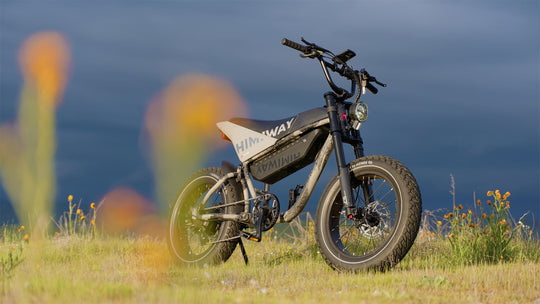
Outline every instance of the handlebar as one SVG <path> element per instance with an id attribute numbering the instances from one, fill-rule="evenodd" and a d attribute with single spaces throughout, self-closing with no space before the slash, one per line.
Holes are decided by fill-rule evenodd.
<path id="1" fill-rule="evenodd" d="M 309 53 L 309 48 L 293 41 L 283 38 L 281 42 L 283 46 L 284 45 L 299 51 L 305 53 L 305 54 Z"/>
<path id="2" fill-rule="evenodd" d="M 354 56 L 354 52 L 347 50 L 349 57 L 336 56 L 331 52 L 313 43 L 308 42 L 302 38 L 302 41 L 305 45 L 283 38 L 281 42 L 284 45 L 304 53 L 300 55 L 303 58 L 316 58 L 320 63 L 328 83 L 334 92 L 340 97 L 344 99 L 348 99 L 354 95 L 356 86 L 363 89 L 356 94 L 355 102 L 359 100 L 361 94 L 365 94 L 365 89 L 368 89 L 371 93 L 376 94 L 378 93 L 378 89 L 370 83 L 373 82 L 383 87 L 387 85 L 378 81 L 363 69 L 360 71 L 354 70 L 345 62 Z M 339 74 L 339 75 L 348 79 L 351 81 L 351 90 L 350 92 L 336 85 L 331 78 L 328 69 Z M 326 58 L 332 59 L 332 64 L 324 59 Z"/>

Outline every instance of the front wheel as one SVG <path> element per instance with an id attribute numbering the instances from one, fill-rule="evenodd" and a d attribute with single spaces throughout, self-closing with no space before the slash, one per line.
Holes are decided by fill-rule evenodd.
<path id="1" fill-rule="evenodd" d="M 170 210 L 168 237 L 169 250 L 181 263 L 189 265 L 211 265 L 224 262 L 231 256 L 238 242 L 239 230 L 239 224 L 233 221 L 219 220 L 202 220 L 199 216 L 204 214 L 215 213 L 239 213 L 243 207 L 239 204 L 233 204 L 241 200 L 237 182 L 229 180 L 216 191 L 212 195 L 206 204 L 202 204 L 202 200 L 210 188 L 214 186 L 223 175 L 222 169 L 213 167 L 203 169 L 195 173 L 183 186 Z"/>
<path id="2" fill-rule="evenodd" d="M 374 269 L 379 270 L 384 270 L 394 266 L 405 256 L 414 242 L 420 225 L 421 213 L 421 196 L 416 180 L 407 168 L 399 162 L 391 158 L 383 156 L 368 156 L 357 159 L 350 164 L 351 184 L 355 214 L 348 215 L 341 196 L 339 176 L 337 175 L 329 182 L 320 200 L 316 216 L 316 238 L 322 256 L 331 267 L 337 270 L 353 271 Z"/>

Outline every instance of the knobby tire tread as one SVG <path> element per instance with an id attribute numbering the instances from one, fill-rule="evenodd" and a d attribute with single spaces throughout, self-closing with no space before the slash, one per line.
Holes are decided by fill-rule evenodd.
<path id="1" fill-rule="evenodd" d="M 183 262 L 183 264 L 210 265 L 214 265 L 226 262 L 230 257 L 236 248 L 238 241 L 237 239 L 216 243 L 212 250 L 212 252 L 206 257 L 203 260 L 189 263 L 178 259 L 179 262 Z M 183 185 L 177 195 L 174 204 L 171 205 L 169 215 L 169 224 L 170 226 L 175 206 L 178 203 L 178 199 L 185 189 L 191 182 L 200 177 L 216 175 L 220 177 L 224 175 L 221 169 L 216 167 L 209 167 L 200 170 L 193 174 Z M 239 188 L 240 186 L 235 182 L 229 181 L 222 186 L 226 189 L 222 193 L 223 198 L 227 197 L 227 201 L 230 202 L 241 200 Z M 239 235 L 240 226 L 238 222 L 232 221 L 224 221 L 223 223 L 225 231 L 220 239 L 228 239 L 233 238 Z M 168 241 L 169 249 L 172 255 L 175 256 L 174 251 L 171 246 L 173 246 L 170 234 L 170 227 L 168 230 Z M 226 209 L 227 210 L 234 210 L 239 212 L 239 206 L 233 206 Z"/>
<path id="2" fill-rule="evenodd" d="M 360 158 L 354 161 L 350 165 L 350 169 L 356 163 L 367 161 L 372 161 L 386 163 L 394 170 L 397 175 L 393 178 L 399 179 L 400 175 L 403 183 L 403 189 L 406 190 L 409 201 L 402 200 L 401 204 L 406 204 L 408 207 L 408 215 L 402 236 L 397 236 L 398 240 L 391 250 L 391 253 L 386 256 L 376 258 L 374 264 L 367 267 L 363 266 L 352 268 L 347 266 L 339 261 L 334 259 L 321 249 L 321 254 L 326 263 L 335 270 L 344 271 L 375 270 L 384 271 L 393 267 L 403 259 L 415 241 L 420 225 L 422 208 L 421 205 L 421 197 L 418 185 L 412 173 L 403 164 L 396 160 L 389 157 L 378 155 L 373 155 Z M 319 214 L 322 209 L 325 197 L 328 193 L 331 183 L 338 178 L 337 174 L 331 181 L 323 193 L 317 212 L 317 218 L 325 215 Z M 317 241 L 320 245 L 321 232 L 318 229 L 326 229 L 329 227 L 317 227 L 316 234 Z M 319 218 L 316 223 L 320 223 Z"/>

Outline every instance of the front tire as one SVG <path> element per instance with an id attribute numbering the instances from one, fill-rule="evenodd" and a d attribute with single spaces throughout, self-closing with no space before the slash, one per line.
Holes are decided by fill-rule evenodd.
<path id="1" fill-rule="evenodd" d="M 239 213 L 242 207 L 240 204 L 219 208 L 212 208 L 221 205 L 229 204 L 240 200 L 240 193 L 237 184 L 233 181 L 226 182 L 213 194 L 205 205 L 201 204 L 202 199 L 210 188 L 224 175 L 220 168 L 212 167 L 203 169 L 193 174 L 183 186 L 170 210 L 168 236 L 168 242 L 170 251 L 181 263 L 189 265 L 212 265 L 225 262 L 232 254 L 238 242 L 239 230 L 239 223 L 232 221 L 205 221 L 197 218 L 198 215 L 209 213 Z"/>
<path id="2" fill-rule="evenodd" d="M 368 156 L 357 159 L 350 164 L 351 184 L 355 208 L 360 211 L 351 218 L 348 217 L 341 196 L 339 178 L 338 174 L 329 182 L 320 200 L 316 216 L 316 238 L 321 254 L 329 266 L 337 270 L 351 271 L 366 270 L 385 270 L 394 266 L 405 256 L 414 242 L 420 225 L 421 213 L 421 196 L 416 180 L 407 168 L 399 162 L 391 158 L 383 156 Z"/>

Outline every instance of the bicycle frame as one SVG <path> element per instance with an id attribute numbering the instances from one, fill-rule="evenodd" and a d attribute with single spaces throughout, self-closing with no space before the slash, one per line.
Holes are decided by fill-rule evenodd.
<path id="1" fill-rule="evenodd" d="M 334 93 L 330 92 L 324 95 L 326 100 L 330 126 L 330 132 L 323 145 L 320 149 L 314 161 L 314 165 L 306 181 L 303 186 L 303 189 L 294 203 L 286 212 L 280 214 L 278 223 L 284 223 L 292 221 L 295 218 L 303 211 L 324 169 L 333 150 L 336 150 L 336 158 L 340 181 L 341 185 L 350 185 L 350 180 L 349 169 L 344 154 L 343 143 L 347 143 L 352 145 L 354 149 L 356 158 L 363 157 L 363 142 L 358 131 L 354 130 L 349 134 L 345 134 L 344 129 L 338 117 L 338 111 L 343 113 L 344 104 Z M 199 204 L 204 206 L 213 194 L 229 179 L 235 179 L 240 180 L 244 196 L 244 200 L 233 202 L 226 205 L 217 206 L 214 208 L 224 208 L 231 205 L 244 204 L 244 213 L 249 213 L 251 201 L 257 201 L 263 195 L 269 193 L 269 185 L 265 183 L 265 191 L 259 190 L 254 187 L 252 178 L 248 170 L 249 163 L 240 165 L 235 171 L 226 170 L 223 168 L 226 173 L 214 186 L 209 189 Z M 217 214 L 203 214 L 198 217 L 203 220 L 233 220 L 242 221 L 247 218 L 241 214 Z M 347 208 L 348 215 L 354 213 L 352 206 L 352 195 L 350 187 L 341 187 L 342 191 L 342 198 Z"/>

